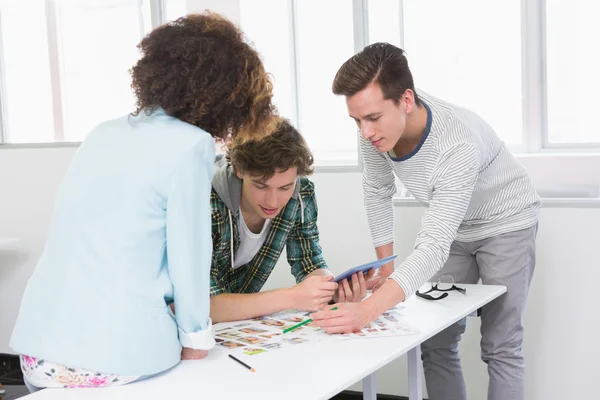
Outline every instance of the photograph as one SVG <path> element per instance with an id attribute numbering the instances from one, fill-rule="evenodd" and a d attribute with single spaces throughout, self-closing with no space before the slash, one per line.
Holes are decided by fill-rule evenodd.
<path id="1" fill-rule="evenodd" d="M 398 322 L 398 320 L 393 316 L 389 313 L 385 312 L 387 313 L 383 313 L 383 317 L 388 320 L 392 322 Z"/>
<path id="2" fill-rule="evenodd" d="M 279 319 L 287 322 L 298 323 L 299 323 L 305 320 L 305 318 L 301 316 L 294 315 L 290 315 L 288 316 L 283 316 L 279 317 Z"/>
<path id="3" fill-rule="evenodd" d="M 262 334 L 269 331 L 266 329 L 255 327 L 249 327 L 247 328 L 243 328 L 239 331 L 247 334 Z"/>
<path id="4" fill-rule="evenodd" d="M 298 337 L 295 337 L 291 338 L 284 338 L 283 341 L 287 343 L 294 344 L 299 344 L 308 341 L 308 339 L 306 339 Z"/>
<path id="5" fill-rule="evenodd" d="M 271 326 L 279 328 L 284 327 L 286 326 L 285 322 L 280 321 L 272 319 L 267 318 L 263 318 L 265 319 L 259 320 L 259 323 L 267 326 Z"/>
<path id="6" fill-rule="evenodd" d="M 245 346 L 246 345 L 230 341 L 224 341 L 226 342 L 217 343 L 220 345 L 229 349 L 233 349 Z"/>
<path id="7" fill-rule="evenodd" d="M 258 346 L 269 350 L 273 350 L 281 348 L 282 344 L 280 343 L 265 343 Z"/>
<path id="8" fill-rule="evenodd" d="M 255 344 L 262 343 L 266 341 L 266 339 L 257 337 L 249 336 L 246 337 L 240 337 L 235 339 L 238 340 L 238 341 L 250 344 Z"/>
<path id="9" fill-rule="evenodd" d="M 277 336 L 281 335 L 281 333 L 269 333 L 267 334 L 261 334 L 257 336 L 259 336 L 267 339 L 271 339 Z"/>
<path id="10" fill-rule="evenodd" d="M 254 355 L 262 353 L 267 351 L 264 349 L 262 349 L 254 348 L 247 347 L 243 349 L 243 354 L 248 355 Z"/>
<path id="11" fill-rule="evenodd" d="M 220 332 L 217 333 L 216 336 L 222 338 L 236 338 L 240 336 L 241 335 L 239 331 L 231 330 L 230 331 L 226 331 Z"/>

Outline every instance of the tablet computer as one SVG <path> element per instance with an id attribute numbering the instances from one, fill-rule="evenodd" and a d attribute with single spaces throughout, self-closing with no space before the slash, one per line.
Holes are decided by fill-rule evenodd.
<path id="1" fill-rule="evenodd" d="M 398 255 L 393 255 L 388 257 L 365 264 L 354 267 L 346 271 L 339 275 L 334 278 L 334 282 L 340 282 L 344 279 L 350 278 L 352 274 L 360 272 L 365 273 L 371 269 L 376 269 L 381 267 L 391 261 L 395 259 Z"/>

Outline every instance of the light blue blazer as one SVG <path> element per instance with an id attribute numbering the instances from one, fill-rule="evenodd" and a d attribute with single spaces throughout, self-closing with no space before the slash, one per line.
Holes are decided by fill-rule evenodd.
<path id="1" fill-rule="evenodd" d="M 77 151 L 58 193 L 44 251 L 27 285 L 10 342 L 11 349 L 19 353 L 74 367 L 88 368 L 100 372 L 127 375 L 150 375 L 166 370 L 179 362 L 182 345 L 203 350 L 214 346 L 209 310 L 209 277 L 212 251 L 210 206 L 209 202 L 215 155 L 214 140 L 205 131 L 167 115 L 160 109 L 149 115 L 127 116 L 103 123 L 93 130 Z M 168 306 L 173 300 L 176 305 L 176 318 Z"/>

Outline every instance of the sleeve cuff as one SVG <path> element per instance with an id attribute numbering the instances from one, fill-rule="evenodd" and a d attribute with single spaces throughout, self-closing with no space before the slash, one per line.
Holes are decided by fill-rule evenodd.
<path id="1" fill-rule="evenodd" d="M 375 238 L 374 236 L 372 241 L 375 248 L 389 244 L 395 242 L 395 238 L 394 236 L 388 237 L 390 236 L 387 236 L 383 238 Z"/>
<path id="2" fill-rule="evenodd" d="M 179 333 L 179 339 L 182 346 L 198 350 L 209 350 L 213 348 L 215 344 L 212 326 L 212 320 L 209 318 L 208 326 L 207 329 L 194 332 L 187 333 L 180 328 L 178 329 Z"/>

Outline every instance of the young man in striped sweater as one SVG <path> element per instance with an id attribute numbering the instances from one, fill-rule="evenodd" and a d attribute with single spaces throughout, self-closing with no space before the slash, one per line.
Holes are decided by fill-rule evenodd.
<path id="1" fill-rule="evenodd" d="M 361 131 L 361 151 L 364 163 L 363 184 L 368 221 L 377 255 L 380 259 L 393 253 L 394 230 L 392 197 L 396 191 L 394 176 L 398 177 L 416 199 L 427 207 L 413 251 L 395 271 L 392 263 L 381 269 L 380 275 L 369 280 L 377 291 L 362 303 L 342 304 L 336 312 L 322 311 L 313 314 L 313 319 L 330 332 L 346 332 L 359 329 L 388 309 L 412 294 L 428 280 L 436 281 L 442 276 L 451 275 L 455 282 L 495 284 L 506 285 L 508 292 L 482 309 L 482 360 L 487 363 L 490 378 L 488 398 L 495 400 L 524 399 L 524 360 L 522 352 L 523 332 L 522 317 L 535 263 L 535 241 L 540 200 L 525 170 L 513 157 L 491 127 L 474 112 L 445 102 L 416 89 L 403 50 L 386 43 L 377 43 L 369 46 L 348 60 L 338 71 L 333 84 L 333 93 L 345 96 L 349 113 Z M 467 399 L 458 352 L 458 343 L 467 323 L 462 320 L 421 345 L 429 399 Z"/>

